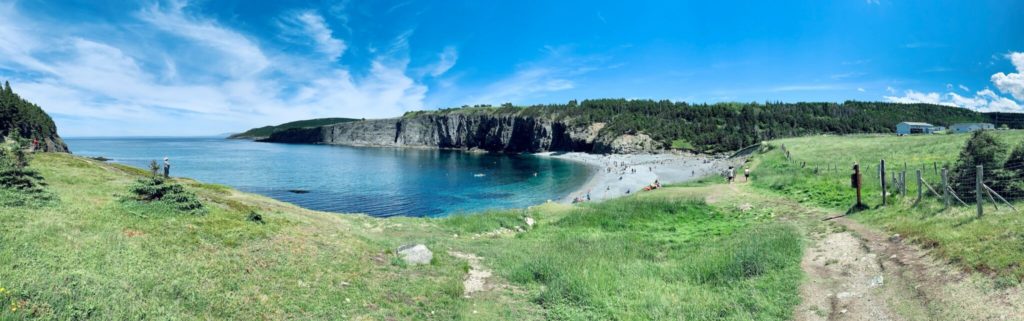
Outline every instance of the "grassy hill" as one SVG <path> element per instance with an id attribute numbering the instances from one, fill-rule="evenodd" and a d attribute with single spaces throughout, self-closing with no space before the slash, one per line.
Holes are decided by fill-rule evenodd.
<path id="1" fill-rule="evenodd" d="M 130 184 L 147 175 L 143 170 L 61 154 L 40 154 L 31 163 L 42 173 L 58 200 L 48 205 L 6 208 L 0 214 L 0 319 L 204 319 L 501 320 L 596 320 L 600 319 L 787 320 L 798 301 L 803 235 L 793 222 L 777 221 L 771 209 L 741 210 L 735 201 L 703 202 L 713 188 L 670 188 L 610 202 L 577 206 L 548 204 L 527 209 L 434 219 L 406 218 L 377 219 L 364 216 L 315 212 L 225 187 L 182 179 L 174 180 L 196 194 L 207 209 L 202 216 L 182 212 L 161 203 L 141 203 L 125 199 Z M 465 297 L 463 283 L 470 265 L 449 251 L 476 254 L 493 274 L 486 291 Z M 408 266 L 395 255 L 395 248 L 408 243 L 424 243 L 435 253 L 429 265 Z M 514 232 L 527 215 L 537 220 L 537 226 L 524 232 Z M 263 215 L 264 224 L 247 220 L 252 212 Z"/>
<path id="2" fill-rule="evenodd" d="M 317 119 L 303 120 L 290 122 L 274 126 L 267 126 L 250 129 L 244 132 L 230 135 L 228 138 L 233 139 L 260 139 L 269 137 L 272 133 L 289 129 L 321 126 L 346 122 L 357 121 L 360 119 L 344 118 L 319 118 Z"/>
<path id="3" fill-rule="evenodd" d="M 913 179 L 915 170 L 922 170 L 923 178 L 937 190 L 941 180 L 936 168 L 953 165 L 970 134 L 950 135 L 920 135 L 899 137 L 890 135 L 818 136 L 784 139 L 770 142 L 774 150 L 759 156 L 760 165 L 754 174 L 756 186 L 808 204 L 842 210 L 850 208 L 854 202 L 854 190 L 849 186 L 852 163 L 858 160 L 862 165 L 865 203 L 872 209 L 851 214 L 852 218 L 887 231 L 900 234 L 919 244 L 935 249 L 939 255 L 969 271 L 977 271 L 995 276 L 999 282 L 1007 285 L 1019 283 L 1024 277 L 1024 236 L 1019 229 L 1024 225 L 1024 216 L 1002 205 L 998 210 L 986 199 L 985 216 L 977 219 L 974 206 L 955 206 L 947 210 L 927 187 L 923 188 L 925 197 L 923 202 L 915 206 L 917 186 Z M 877 172 L 880 159 L 886 159 L 889 172 L 902 170 L 906 166 L 908 173 L 908 191 L 905 197 L 891 196 L 889 206 L 881 207 L 881 189 Z M 1010 147 L 1024 143 L 1024 131 L 1012 130 L 991 132 Z M 1024 209 L 1024 198 L 1015 198 L 1017 208 Z M 783 144 L 790 152 L 792 160 L 787 160 L 782 151 Z M 973 198 L 975 195 L 960 195 Z"/>
<path id="4" fill-rule="evenodd" d="M 31 140 L 35 139 L 39 141 L 39 149 L 44 151 L 67 152 L 67 147 L 57 133 L 56 125 L 50 116 L 39 106 L 22 98 L 13 91 L 9 83 L 5 81 L 3 87 L 0 91 L 0 143 L 7 137 L 16 135 Z"/>

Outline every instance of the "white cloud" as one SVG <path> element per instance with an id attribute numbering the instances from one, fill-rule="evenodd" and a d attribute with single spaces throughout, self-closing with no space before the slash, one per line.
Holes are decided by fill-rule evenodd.
<path id="1" fill-rule="evenodd" d="M 964 92 L 970 91 L 970 89 L 964 85 L 960 84 L 961 85 L 958 85 L 961 90 L 966 91 Z"/>
<path id="2" fill-rule="evenodd" d="M 996 87 L 1000 92 L 1008 94 L 1018 100 L 1024 101 L 1024 52 L 1014 52 L 1006 55 L 1006 57 L 1010 59 L 1017 72 L 1006 74 L 1002 72 L 999 72 L 991 76 L 991 80 Z"/>
<path id="3" fill-rule="evenodd" d="M 165 32 L 202 45 L 227 58 L 224 65 L 231 74 L 238 75 L 250 75 L 260 72 L 269 67 L 270 62 L 256 43 L 240 33 L 221 26 L 214 21 L 190 16 L 183 12 L 188 3 L 172 3 L 169 8 L 162 8 L 158 3 L 136 14 L 139 19 Z"/>
<path id="4" fill-rule="evenodd" d="M 954 87 L 953 84 L 949 83 L 947 83 L 946 86 L 946 90 L 948 91 L 952 91 Z"/>
<path id="5" fill-rule="evenodd" d="M 896 93 L 896 89 L 890 86 L 887 86 L 885 91 L 891 94 L 895 94 Z"/>
<path id="6" fill-rule="evenodd" d="M 22 96 L 41 105 L 55 117 L 63 135 L 200 135 L 242 130 L 252 127 L 306 118 L 333 116 L 377 118 L 398 116 L 407 111 L 422 108 L 428 88 L 407 75 L 409 60 L 399 53 L 409 48 L 396 48 L 375 57 L 365 75 L 353 76 L 348 66 L 324 64 L 322 59 L 312 60 L 304 55 L 267 51 L 241 33 L 209 19 L 186 14 L 181 3 L 168 8 L 148 7 L 133 16 L 141 22 L 124 28 L 134 28 L 155 27 L 145 31 L 146 37 L 172 37 L 175 51 L 160 47 L 165 43 L 111 42 L 104 35 L 92 36 L 77 25 L 43 25 L 15 10 L 13 6 L 0 4 L 0 63 L 0 67 L 27 73 L 5 75 Z M 197 62 L 187 53 L 200 51 L 204 59 Z M 334 47 L 322 53 L 339 55 L 345 50 Z M 121 27 L 105 25 L 102 30 L 124 31 Z M 408 40 L 406 35 L 395 44 Z"/>
<path id="7" fill-rule="evenodd" d="M 1020 105 L 1014 101 L 1004 97 L 999 96 L 990 90 L 986 89 L 976 93 L 975 97 L 965 97 L 953 92 L 942 94 L 934 92 L 926 93 L 909 90 L 906 91 L 903 96 L 884 96 L 885 100 L 890 102 L 910 104 L 917 103 L 923 103 L 966 108 L 982 112 L 992 112 L 996 111 L 1005 112 L 1024 112 Z"/>
<path id="8" fill-rule="evenodd" d="M 477 92 L 468 96 L 463 102 L 467 104 L 499 104 L 507 102 L 520 103 L 525 103 L 530 100 L 543 97 L 549 93 L 568 90 L 576 88 L 578 77 L 602 69 L 598 66 L 606 65 L 606 57 L 598 56 L 576 56 L 571 53 L 571 48 L 566 46 L 546 46 L 541 50 L 547 54 L 545 58 L 518 66 L 512 75 L 492 82 Z"/>
<path id="9" fill-rule="evenodd" d="M 857 90 L 859 92 L 865 92 L 867 91 L 863 88 L 858 87 Z"/>
<path id="10" fill-rule="evenodd" d="M 432 77 L 437 77 L 442 75 L 452 68 L 456 63 L 458 59 L 458 53 L 455 47 L 447 46 L 438 56 L 438 62 L 433 65 L 429 73 Z"/>
<path id="11" fill-rule="evenodd" d="M 347 46 L 344 41 L 335 38 L 332 31 L 322 16 L 313 11 L 303 11 L 287 17 L 281 22 L 287 32 L 297 34 L 304 38 L 312 41 L 317 51 L 324 55 L 329 60 L 336 60 L 342 56 L 346 50 Z"/>

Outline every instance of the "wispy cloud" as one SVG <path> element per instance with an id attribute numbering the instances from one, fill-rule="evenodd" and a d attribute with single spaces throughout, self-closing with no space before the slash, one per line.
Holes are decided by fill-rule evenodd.
<path id="1" fill-rule="evenodd" d="M 440 76 L 444 74 L 453 67 L 454 67 L 458 59 L 458 52 L 456 48 L 452 46 L 449 46 L 444 48 L 442 52 L 438 54 L 438 59 L 437 63 L 431 66 L 429 74 L 434 77 Z"/>
<path id="2" fill-rule="evenodd" d="M 837 80 L 842 79 L 859 77 L 865 75 L 865 73 L 861 72 L 845 72 L 847 73 L 834 74 L 830 76 L 831 79 L 835 79 Z"/>
<path id="3" fill-rule="evenodd" d="M 422 108 L 428 87 L 407 75 L 409 60 L 403 52 L 408 47 L 394 48 L 373 58 L 367 71 L 355 77 L 348 66 L 322 63 L 322 58 L 269 50 L 240 32 L 206 17 L 185 13 L 186 3 L 175 3 L 168 6 L 148 6 L 131 15 L 136 21 L 130 28 L 147 28 L 147 37 L 171 37 L 173 49 L 160 47 L 165 43 L 112 42 L 105 38 L 92 36 L 79 25 L 42 25 L 7 5 L 0 5 L 0 66 L 25 72 L 11 76 L 16 90 L 25 97 L 42 105 L 58 119 L 63 135 L 191 135 L 216 133 L 297 119 L 341 115 L 352 117 L 389 117 Z M 317 28 L 323 19 L 318 16 L 298 14 L 296 20 L 314 28 L 308 29 L 321 46 L 319 52 L 329 57 L 338 57 L 344 52 L 343 43 L 331 41 L 329 30 Z M 103 31 L 124 32 L 122 25 L 104 25 Z M 199 64 L 188 53 L 199 52 L 204 59 Z M 395 42 L 407 43 L 408 34 Z M 166 55 L 173 51 L 185 53 L 181 55 Z"/>
<path id="4" fill-rule="evenodd" d="M 489 104 L 498 104 L 508 102 L 521 103 L 525 100 L 542 96 L 548 93 L 563 91 L 576 88 L 577 83 L 576 78 L 600 69 L 606 58 L 597 56 L 574 56 L 570 47 L 566 46 L 545 46 L 542 51 L 546 53 L 546 57 L 541 60 L 519 65 L 513 74 L 493 82 L 483 88 L 479 94 L 471 95 L 467 103 L 474 104 L 482 103 Z"/>
<path id="5" fill-rule="evenodd" d="M 346 50 L 347 46 L 344 41 L 334 37 L 333 32 L 327 24 L 322 16 L 314 11 L 304 11 L 286 16 L 282 20 L 282 27 L 288 33 L 297 35 L 307 41 L 312 42 L 318 52 L 322 53 L 329 60 L 336 60 L 342 56 Z"/>
<path id="6" fill-rule="evenodd" d="M 948 46 L 943 43 L 933 42 L 917 41 L 908 43 L 903 46 L 904 48 L 913 49 L 925 49 L 944 48 Z"/>

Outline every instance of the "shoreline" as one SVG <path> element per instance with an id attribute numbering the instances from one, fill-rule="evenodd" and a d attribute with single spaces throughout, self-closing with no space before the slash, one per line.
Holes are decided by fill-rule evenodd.
<path id="1" fill-rule="evenodd" d="M 630 195 L 643 191 L 644 187 L 653 184 L 656 180 L 662 185 L 687 182 L 724 173 L 731 166 L 737 167 L 744 163 L 745 157 L 731 159 L 721 156 L 695 155 L 666 153 L 660 154 L 611 154 L 605 155 L 576 152 L 544 152 L 532 154 L 541 157 L 547 157 L 577 162 L 587 165 L 594 171 L 584 184 L 567 195 L 557 198 L 557 203 L 572 203 L 575 198 L 586 200 L 587 194 L 590 193 L 590 201 L 602 201 Z M 742 175 L 742 171 L 737 169 L 737 177 Z"/>

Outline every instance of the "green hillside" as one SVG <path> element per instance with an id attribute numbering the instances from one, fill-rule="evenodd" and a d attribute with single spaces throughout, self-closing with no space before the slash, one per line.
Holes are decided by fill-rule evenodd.
<path id="1" fill-rule="evenodd" d="M 1001 204 L 993 204 L 987 198 L 983 203 L 987 215 L 977 218 L 975 205 L 964 206 L 953 200 L 954 206 L 947 210 L 931 190 L 941 193 L 941 167 L 953 167 L 970 134 L 920 135 L 899 137 L 891 135 L 817 136 L 783 139 L 769 142 L 772 151 L 758 156 L 759 164 L 754 174 L 754 186 L 809 204 L 846 211 L 854 204 L 855 192 L 850 186 L 851 165 L 857 161 L 862 165 L 863 191 L 864 202 L 870 209 L 853 213 L 850 217 L 881 229 L 900 234 L 919 244 L 936 249 L 936 253 L 968 270 L 994 274 L 1002 283 L 1015 284 L 1024 279 L 1024 235 L 1019 232 L 1023 223 L 1021 214 Z M 882 193 L 878 173 L 879 163 L 883 158 L 886 162 L 891 184 L 891 174 L 906 169 L 908 178 L 907 196 L 901 196 L 892 188 L 888 206 L 880 206 Z M 1024 144 L 1024 130 L 990 131 L 1008 148 Z M 923 178 L 932 188 L 923 187 L 924 200 L 916 206 L 917 185 L 914 177 L 917 170 L 921 170 Z M 1005 195 L 1020 209 L 1024 209 L 1024 198 L 1019 195 Z M 968 193 L 960 197 L 971 203 L 975 195 Z M 787 160 L 782 146 L 790 152 L 791 159 Z M 1006 179 L 1021 181 L 1019 177 Z"/>
<path id="2" fill-rule="evenodd" d="M 12 90 L 10 83 L 5 81 L 4 86 L 0 91 L 0 141 L 13 134 L 31 140 L 37 138 L 40 142 L 40 149 L 48 151 L 66 152 L 67 148 L 62 139 L 58 136 L 56 125 L 50 116 L 39 106 L 22 98 Z"/>
<path id="3" fill-rule="evenodd" d="M 289 122 L 274 126 L 267 126 L 250 129 L 244 132 L 230 135 L 228 138 L 233 139 L 260 139 L 268 137 L 273 133 L 279 131 L 296 128 L 314 127 L 346 122 L 356 121 L 360 119 L 344 118 L 320 118 L 316 119 L 304 120 Z"/>
<path id="4" fill-rule="evenodd" d="M 168 201 L 142 203 L 126 197 L 138 179 L 147 175 L 143 170 L 62 154 L 37 154 L 31 166 L 41 172 L 56 200 L 46 205 L 4 208 L 0 217 L 0 320 L 37 319 L 80 320 L 196 319 L 273 320 L 788 320 L 799 299 L 803 237 L 792 221 L 777 221 L 768 209 L 741 212 L 733 199 L 711 204 L 701 201 L 712 189 L 668 188 L 635 197 L 579 206 L 548 204 L 526 209 L 473 214 L 442 219 L 410 218 L 377 219 L 365 216 L 315 212 L 223 186 L 173 178 L 198 197 L 205 207 L 201 213 L 180 211 Z M 471 266 L 455 252 L 476 254 L 493 274 L 486 291 L 466 296 L 463 282 Z M 407 243 L 425 243 L 435 254 L 428 265 L 406 265 L 394 251 Z M 519 233 L 525 217 L 535 218 L 536 226 Z M 261 221 L 252 221 L 253 213 L 261 215 Z"/>

